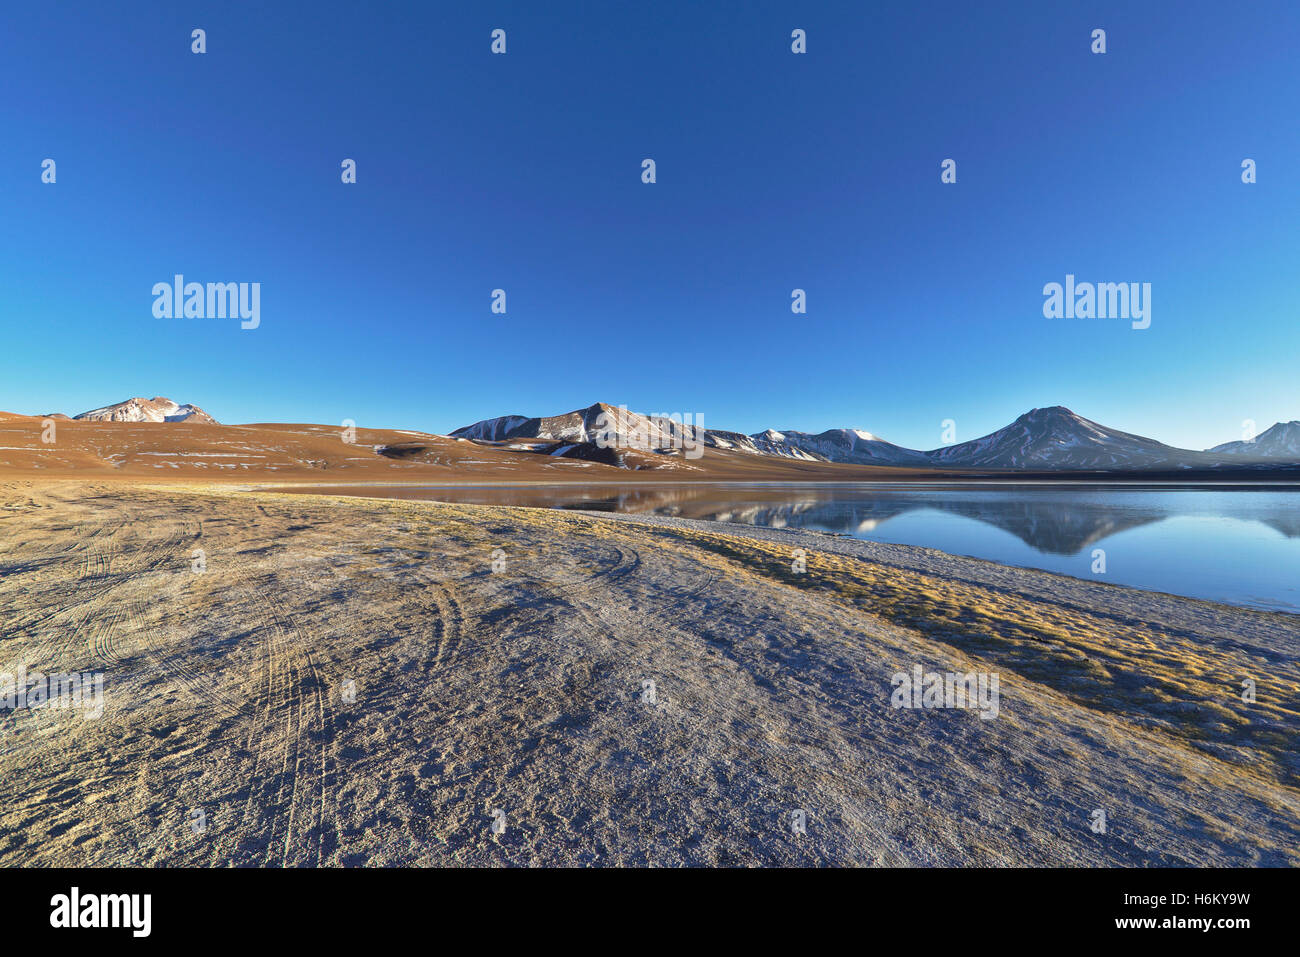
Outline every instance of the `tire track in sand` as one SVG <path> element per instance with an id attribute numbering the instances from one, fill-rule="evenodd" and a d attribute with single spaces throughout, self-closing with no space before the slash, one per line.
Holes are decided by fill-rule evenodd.
<path id="1" fill-rule="evenodd" d="M 306 636 L 276 609 L 272 596 L 241 572 L 241 584 L 259 609 L 255 630 L 263 636 L 265 682 L 252 709 L 255 721 L 248 748 L 253 751 L 253 765 L 240 827 L 236 856 L 252 856 L 259 830 L 265 834 L 262 866 L 288 866 L 293 860 L 320 866 L 323 860 L 325 826 L 329 813 L 330 776 L 329 747 L 335 736 L 324 685 Z M 318 747 L 309 740 L 314 726 Z M 219 853 L 214 847 L 214 864 Z"/>

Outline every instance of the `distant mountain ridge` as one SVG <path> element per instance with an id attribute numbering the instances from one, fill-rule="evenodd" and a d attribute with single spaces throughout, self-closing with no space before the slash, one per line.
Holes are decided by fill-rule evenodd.
<path id="1" fill-rule="evenodd" d="M 826 461 L 871 465 L 912 465 L 922 467 L 930 464 L 925 454 L 890 443 L 866 431 L 854 429 L 834 429 L 815 434 L 791 430 L 778 431 L 770 429 L 751 437 L 761 453 L 787 455 L 793 450 L 812 455 Z"/>
<path id="2" fill-rule="evenodd" d="M 1295 461 L 1300 460 L 1300 421 L 1294 420 L 1286 423 L 1277 423 L 1250 441 L 1243 440 L 1221 444 L 1210 449 L 1209 453 L 1222 453 L 1260 459 L 1285 459 Z"/>
<path id="3" fill-rule="evenodd" d="M 693 468 L 702 447 L 807 463 L 821 462 L 920 469 L 998 471 L 1164 472 L 1300 468 L 1300 420 L 1277 423 L 1251 440 L 1227 442 L 1202 451 L 1177 448 L 1146 437 L 1104 426 L 1061 406 L 1032 409 L 1004 427 L 979 438 L 926 451 L 904 448 L 863 429 L 830 429 L 819 433 L 769 429 L 750 435 L 681 421 L 679 416 L 645 415 L 600 402 L 583 409 L 542 417 L 514 414 L 481 420 L 450 432 L 453 438 L 560 457 L 584 459 L 627 468 Z M 156 396 L 151 399 L 135 397 L 74 416 L 83 422 L 221 424 L 199 407 Z"/>
<path id="4" fill-rule="evenodd" d="M 1232 442 L 1203 451 L 1176 448 L 1153 439 L 1104 426 L 1061 406 L 1032 409 L 1007 426 L 974 440 L 926 451 L 903 448 L 861 429 L 833 429 L 818 433 L 769 429 L 752 435 L 706 428 L 695 429 L 661 416 L 644 416 L 599 402 L 585 409 L 550 417 L 505 416 L 483 420 L 453 431 L 452 436 L 491 442 L 526 439 L 560 442 L 594 442 L 603 422 L 617 421 L 617 434 L 646 437 L 657 450 L 679 446 L 683 433 L 709 447 L 738 450 L 752 454 L 813 461 L 923 468 L 1022 471 L 1175 471 L 1193 469 L 1227 469 L 1265 465 L 1300 466 L 1300 421 L 1277 424 L 1250 442 Z"/>

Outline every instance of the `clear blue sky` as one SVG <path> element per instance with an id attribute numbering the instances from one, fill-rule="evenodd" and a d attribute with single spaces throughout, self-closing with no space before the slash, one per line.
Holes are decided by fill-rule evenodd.
<path id="1" fill-rule="evenodd" d="M 862 427 L 908 447 L 937 447 L 942 419 L 956 419 L 959 441 L 996 429 L 1031 407 L 1060 404 L 1112 426 L 1197 448 L 1240 437 L 1240 422 L 1300 418 L 1300 68 L 1300 4 L 1010 3 L 912 4 L 730 2 L 554 3 L 413 4 L 245 3 L 6 4 L 0 14 L 0 289 L 4 329 L 0 410 L 73 413 L 138 394 L 198 403 L 222 421 L 307 421 L 443 431 L 495 414 L 556 414 L 600 400 L 646 412 L 693 412 L 718 429 Z M 234 321 L 154 319 L 151 287 L 179 272 L 194 281 L 261 281 L 261 328 L 243 332 Z M 1044 319 L 1042 286 L 1069 273 L 1082 280 L 1151 282 L 1153 325 L 1142 332 L 1121 321 Z M 808 290 L 808 315 L 790 313 L 793 288 Z M 340 183 L 342 159 L 358 160 L 358 184 Z M 1107 54 L 1089 52 L 1092 28 L 1107 29 Z M 940 162 L 957 159 L 958 183 L 940 184 Z M 508 315 L 490 313 L 490 292 L 507 290 Z M 490 32 L 507 30 L 507 55 L 490 54 Z M 809 53 L 790 53 L 793 28 L 807 30 Z M 1241 184 L 1240 162 L 1256 159 L 1259 183 Z M 207 54 L 190 53 L 192 28 L 207 30 Z M 57 160 L 57 184 L 39 182 L 44 158 Z M 656 159 L 658 183 L 641 183 L 643 158 Z"/>

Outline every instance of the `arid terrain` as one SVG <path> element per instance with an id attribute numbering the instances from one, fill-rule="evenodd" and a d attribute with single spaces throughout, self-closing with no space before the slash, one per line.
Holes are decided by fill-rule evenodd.
<path id="1" fill-rule="evenodd" d="M 817 533 L 732 527 L 684 520 L 271 492 L 200 483 L 177 457 L 188 484 L 11 477 L 0 484 L 0 671 L 103 673 L 103 716 L 46 707 L 0 711 L 0 865 L 658 865 L 707 864 L 1244 865 L 1300 863 L 1299 619 Z M 893 708 L 891 676 L 919 665 L 927 671 L 998 673 L 1001 708 L 991 721 L 972 710 Z M 1257 701 L 1241 701 L 1242 679 L 1256 681 Z M 791 827 L 792 812 L 804 811 L 806 834 Z"/>
<path id="2" fill-rule="evenodd" d="M 674 456 L 627 452 L 628 467 L 533 453 L 499 443 L 486 443 L 406 430 L 356 428 L 345 442 L 342 428 L 316 424 L 211 425 L 199 423 L 109 422 L 51 419 L 0 412 L 0 478 L 60 477 L 163 481 L 336 483 L 371 482 L 437 483 L 526 482 L 630 482 L 754 480 L 819 481 L 892 480 L 936 474 L 926 470 L 775 459 L 722 449 L 706 448 L 698 459 L 687 458 L 680 449 Z M 52 435 L 42 424 L 53 421 Z"/>

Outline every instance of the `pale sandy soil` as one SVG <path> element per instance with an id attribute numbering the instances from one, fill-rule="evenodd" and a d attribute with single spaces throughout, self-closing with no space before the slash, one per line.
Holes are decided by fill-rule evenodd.
<path id="1" fill-rule="evenodd" d="M 1300 864 L 1300 773 L 1295 746 L 1300 700 L 1300 618 L 1162 596 L 913 549 L 793 532 L 507 508 L 285 495 L 227 489 L 19 482 L 0 484 L 0 671 L 102 671 L 107 709 L 98 721 L 56 709 L 0 711 L 0 865 L 103 864 L 239 865 L 1286 864 Z M 917 664 L 928 670 L 998 672 L 1002 707 L 995 721 L 966 710 L 895 710 L 890 677 Z M 1247 705 L 1237 697 L 1243 676 L 1256 679 L 1258 702 Z M 1094 809 L 1107 811 L 1107 833 L 1089 829 Z M 807 573 L 792 571 L 792 549 L 807 551 Z M 791 831 L 792 810 L 806 811 L 807 834 Z M 505 811 L 505 833 L 493 834 L 493 809 Z M 655 681 L 656 702 L 642 701 L 644 680 Z M 206 572 L 193 572 L 194 550 L 205 551 Z"/>

